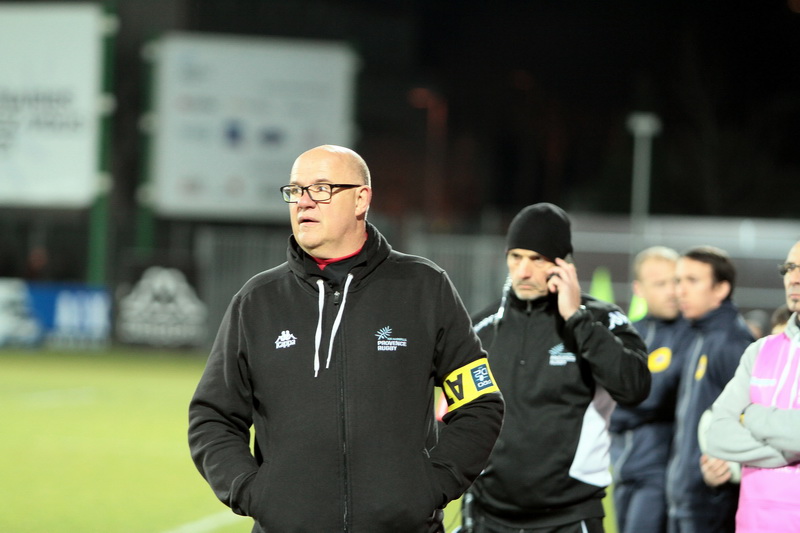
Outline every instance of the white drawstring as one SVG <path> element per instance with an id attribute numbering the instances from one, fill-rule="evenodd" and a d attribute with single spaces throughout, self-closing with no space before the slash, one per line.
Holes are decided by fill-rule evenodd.
<path id="1" fill-rule="evenodd" d="M 338 313 L 334 322 L 330 337 L 329 350 L 325 368 L 329 368 L 332 352 L 332 348 L 335 336 L 338 330 L 344 309 L 349 286 L 353 278 L 353 274 L 348 274 L 346 282 L 344 286 L 341 304 Z"/>
<path id="2" fill-rule="evenodd" d="M 315 348 L 314 371 L 315 378 L 317 376 L 320 365 L 319 356 L 319 348 L 321 343 L 323 310 L 324 304 L 324 284 L 321 279 L 316 281 L 319 289 L 318 306 L 318 322 L 315 337 Z"/>
<path id="3" fill-rule="evenodd" d="M 322 325 L 324 302 L 324 294 L 325 290 L 324 283 L 321 279 L 316 282 L 319 290 L 318 307 L 318 315 L 319 315 L 315 338 L 314 376 L 317 377 L 320 366 L 319 351 L 322 335 Z M 348 274 L 344 287 L 341 304 L 333 325 L 330 337 L 329 349 L 326 364 L 326 369 L 329 368 L 335 336 L 339 328 L 345 305 L 349 286 L 353 278 L 353 274 Z"/>

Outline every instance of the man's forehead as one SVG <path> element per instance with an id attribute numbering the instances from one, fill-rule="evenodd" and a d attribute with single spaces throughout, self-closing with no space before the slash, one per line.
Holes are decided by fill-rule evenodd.
<path id="1" fill-rule="evenodd" d="M 649 257 L 642 261 L 640 267 L 641 269 L 666 268 L 674 269 L 676 266 L 676 261 L 662 257 Z"/>
<path id="2" fill-rule="evenodd" d="M 545 256 L 535 251 L 527 249 L 519 248 L 515 248 L 508 250 L 507 254 L 512 254 L 525 256 L 530 257 L 545 257 Z"/>
<path id="3" fill-rule="evenodd" d="M 346 154 L 326 151 L 322 150 L 317 150 L 306 153 L 299 157 L 292 169 L 291 176 L 293 182 L 302 180 L 310 183 L 327 181 L 328 182 L 340 181 L 344 178 L 350 178 L 354 176 L 353 165 L 350 159 Z"/>
<path id="4" fill-rule="evenodd" d="M 800 240 L 791 248 L 787 257 L 787 262 L 800 263 Z"/>

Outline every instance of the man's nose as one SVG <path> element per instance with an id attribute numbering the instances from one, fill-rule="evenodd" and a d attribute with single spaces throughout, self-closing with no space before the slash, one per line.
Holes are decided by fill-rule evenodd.
<path id="1" fill-rule="evenodd" d="M 312 207 L 317 204 L 311 197 L 309 190 L 303 190 L 301 195 L 296 204 L 306 207 Z"/>
<path id="2" fill-rule="evenodd" d="M 523 259 L 518 265 L 517 270 L 518 277 L 527 278 L 531 277 L 532 273 L 532 264 L 528 259 Z"/>

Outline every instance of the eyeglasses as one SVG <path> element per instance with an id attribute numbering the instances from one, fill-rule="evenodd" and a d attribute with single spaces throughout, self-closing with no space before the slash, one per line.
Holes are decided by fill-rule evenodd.
<path id="1" fill-rule="evenodd" d="M 330 200 L 335 188 L 341 188 L 345 189 L 361 187 L 361 184 L 341 184 L 317 183 L 305 187 L 297 185 L 285 185 L 280 188 L 284 201 L 288 203 L 298 203 L 302 197 L 304 192 L 308 192 L 310 199 L 316 202 L 322 202 Z"/>
<path id="2" fill-rule="evenodd" d="M 778 264 L 778 270 L 781 276 L 785 276 L 787 274 L 800 267 L 798 264 L 789 262 L 790 263 Z"/>

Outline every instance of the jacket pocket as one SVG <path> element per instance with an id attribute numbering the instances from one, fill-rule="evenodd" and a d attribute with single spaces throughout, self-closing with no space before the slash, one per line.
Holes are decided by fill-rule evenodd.
<path id="1" fill-rule="evenodd" d="M 352 514 L 354 531 L 391 532 L 399 531 L 413 533 L 424 532 L 437 505 L 434 468 L 425 452 L 407 450 L 404 455 L 394 455 L 388 462 L 385 456 L 379 469 L 368 469 L 357 476 L 354 488 L 354 505 Z"/>
<path id="2" fill-rule="evenodd" d="M 231 504 L 232 510 L 238 514 L 255 518 L 259 513 L 259 505 L 263 505 L 265 499 L 268 465 L 264 462 L 256 472 L 245 475 L 239 487 L 234 489 Z"/>

